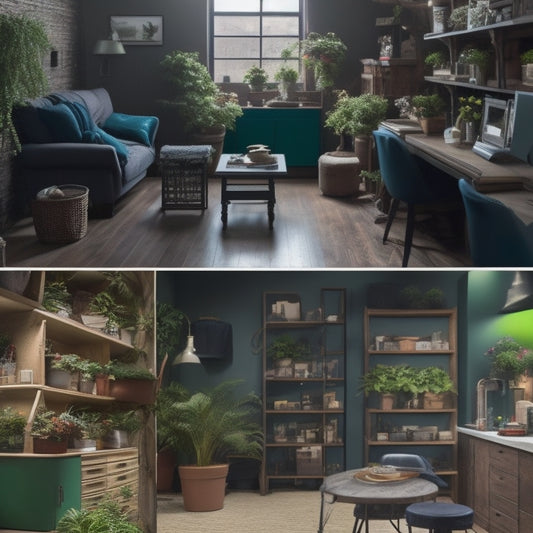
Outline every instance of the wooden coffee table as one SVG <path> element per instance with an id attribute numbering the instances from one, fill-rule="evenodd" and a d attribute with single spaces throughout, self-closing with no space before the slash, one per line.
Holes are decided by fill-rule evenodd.
<path id="1" fill-rule="evenodd" d="M 287 171 L 284 154 L 273 154 L 278 163 L 270 165 L 244 166 L 229 164 L 231 154 L 222 154 L 216 170 L 215 175 L 221 177 L 222 181 L 221 188 L 221 203 L 222 207 L 221 218 L 224 231 L 227 227 L 228 213 L 228 205 L 233 201 L 261 201 L 267 203 L 269 225 L 269 229 L 273 230 L 274 214 L 274 206 L 276 202 L 274 177 L 286 175 Z"/>

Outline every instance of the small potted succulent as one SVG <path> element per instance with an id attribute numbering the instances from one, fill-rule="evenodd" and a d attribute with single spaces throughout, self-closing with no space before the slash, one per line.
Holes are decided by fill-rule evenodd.
<path id="1" fill-rule="evenodd" d="M 251 90 L 258 92 L 263 91 L 264 87 L 268 80 L 268 75 L 266 71 L 262 68 L 255 65 L 247 70 L 243 78 L 244 82 L 249 84 Z"/>

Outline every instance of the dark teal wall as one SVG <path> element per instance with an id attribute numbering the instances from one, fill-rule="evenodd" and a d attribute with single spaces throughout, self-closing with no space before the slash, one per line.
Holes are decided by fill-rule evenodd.
<path id="1" fill-rule="evenodd" d="M 478 380 L 489 375 L 489 359 L 483 354 L 500 338 L 504 336 L 511 336 L 526 347 L 533 348 L 533 310 L 524 311 L 510 314 L 498 314 L 506 302 L 507 291 L 511 286 L 515 273 L 510 271 L 474 271 L 469 273 L 466 288 L 466 295 L 468 304 L 467 311 L 464 317 L 467 327 L 463 328 L 465 336 L 463 340 L 464 351 L 460 356 L 461 398 L 459 423 L 473 422 L 476 415 L 476 385 Z"/>
<path id="2" fill-rule="evenodd" d="M 201 316 L 215 316 L 232 324 L 234 339 L 234 355 L 231 364 L 206 359 L 201 368 L 196 365 L 185 365 L 172 368 L 172 376 L 192 389 L 217 383 L 223 380 L 236 378 L 245 380 L 249 390 L 261 392 L 261 354 L 260 345 L 253 342 L 261 328 L 262 320 L 262 291 L 283 291 L 300 293 L 302 301 L 302 310 L 318 308 L 320 287 L 345 287 L 347 291 L 347 387 L 346 406 L 347 426 L 346 447 L 348 467 L 362 466 L 363 456 L 363 398 L 357 394 L 358 383 L 362 370 L 363 344 L 363 314 L 368 286 L 375 283 L 392 283 L 404 286 L 415 285 L 423 290 L 435 287 L 444 290 L 447 307 L 459 306 L 460 290 L 467 273 L 456 271 L 441 272 L 303 271 L 245 271 L 184 271 L 176 272 L 164 271 L 157 274 L 157 300 L 171 303 L 184 312 L 193 320 Z M 465 321 L 461 307 L 459 308 L 459 328 Z"/>

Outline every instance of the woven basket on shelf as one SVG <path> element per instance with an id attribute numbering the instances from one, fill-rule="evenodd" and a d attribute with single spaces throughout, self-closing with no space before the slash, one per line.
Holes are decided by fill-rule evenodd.
<path id="1" fill-rule="evenodd" d="M 57 243 L 62 244 L 77 241 L 86 235 L 88 218 L 88 188 L 80 185 L 65 185 L 57 187 L 63 192 L 64 196 L 59 198 L 39 198 L 34 200 L 32 204 L 32 211 L 34 224 L 38 240 L 44 243 Z"/>

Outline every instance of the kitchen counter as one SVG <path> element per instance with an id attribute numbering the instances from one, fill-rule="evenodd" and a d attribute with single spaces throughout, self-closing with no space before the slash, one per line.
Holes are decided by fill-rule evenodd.
<path id="1" fill-rule="evenodd" d="M 468 435 L 495 443 L 528 452 L 533 452 L 533 435 L 523 436 L 524 437 L 502 436 L 498 435 L 496 431 L 483 431 L 462 427 L 457 428 L 458 433 Z"/>

